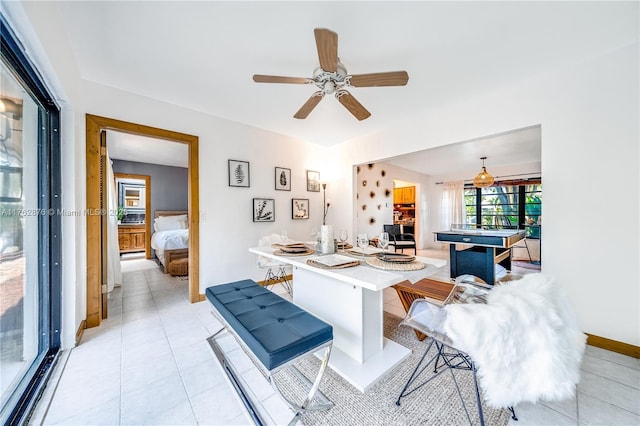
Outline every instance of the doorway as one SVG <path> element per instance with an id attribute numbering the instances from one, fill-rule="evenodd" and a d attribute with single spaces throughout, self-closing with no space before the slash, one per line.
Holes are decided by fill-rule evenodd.
<path id="1" fill-rule="evenodd" d="M 102 171 L 102 164 L 106 155 L 106 131 L 111 130 L 186 144 L 188 148 L 188 210 L 189 232 L 189 298 L 192 304 L 203 300 L 199 292 L 199 207 L 198 174 L 198 137 L 191 135 L 93 115 L 86 114 L 86 171 L 87 193 L 86 207 L 88 212 L 101 212 L 104 207 L 101 203 L 101 196 L 103 176 Z M 87 301 L 86 328 L 99 326 L 102 320 L 108 316 L 107 291 L 106 283 L 103 282 L 103 263 L 106 255 L 104 249 L 104 239 L 101 230 L 101 216 L 89 214 L 87 220 Z"/>
<path id="2" fill-rule="evenodd" d="M 118 196 L 118 232 L 120 253 L 140 251 L 144 251 L 146 259 L 151 259 L 151 178 L 147 175 L 118 173 L 114 173 L 116 181 L 116 189 Z M 121 234 L 126 235 L 132 233 L 126 232 L 128 226 L 133 230 L 137 230 L 137 228 L 144 228 L 143 233 L 133 232 L 135 236 L 142 235 L 142 244 L 138 244 L 135 238 L 120 238 Z"/>

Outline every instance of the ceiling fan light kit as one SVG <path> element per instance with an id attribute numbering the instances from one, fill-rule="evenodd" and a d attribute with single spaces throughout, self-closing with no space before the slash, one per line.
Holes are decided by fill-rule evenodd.
<path id="1" fill-rule="evenodd" d="M 318 89 L 293 116 L 298 119 L 305 119 L 326 94 L 333 94 L 344 107 L 359 120 L 364 120 L 372 114 L 349 93 L 345 88 L 357 87 L 405 86 L 408 81 L 408 73 L 404 71 L 349 75 L 346 69 L 339 59 L 337 53 L 337 33 L 327 29 L 316 28 L 314 32 L 320 65 L 313 73 L 313 78 L 308 78 L 262 75 L 257 74 L 252 77 L 256 83 L 314 84 Z"/>

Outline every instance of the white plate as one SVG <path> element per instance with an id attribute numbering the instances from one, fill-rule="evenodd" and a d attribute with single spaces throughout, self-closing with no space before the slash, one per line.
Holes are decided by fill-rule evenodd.
<path id="1" fill-rule="evenodd" d="M 359 247 L 355 247 L 351 249 L 348 250 L 349 253 L 356 255 L 362 255 L 364 249 L 364 254 L 369 255 L 380 253 L 383 251 L 381 248 L 371 247 L 373 246 L 368 246 L 363 249 Z"/>
<path id="2" fill-rule="evenodd" d="M 313 260 L 316 262 L 322 264 L 326 266 L 333 267 L 346 264 L 354 263 L 354 259 L 346 256 L 335 254 L 332 255 L 320 256 Z"/>

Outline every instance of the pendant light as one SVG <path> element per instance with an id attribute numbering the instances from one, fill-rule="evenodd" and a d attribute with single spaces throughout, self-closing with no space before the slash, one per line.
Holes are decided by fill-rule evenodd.
<path id="1" fill-rule="evenodd" d="M 475 187 L 482 188 L 491 186 L 495 181 L 494 177 L 487 172 L 484 163 L 487 157 L 482 157 L 480 158 L 483 162 L 482 171 L 474 178 L 473 183 Z"/>

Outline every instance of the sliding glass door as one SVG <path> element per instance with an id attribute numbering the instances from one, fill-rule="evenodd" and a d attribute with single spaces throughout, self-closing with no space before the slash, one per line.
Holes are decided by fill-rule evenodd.
<path id="1" fill-rule="evenodd" d="M 49 372 L 60 346 L 60 202 L 59 113 L 57 107 L 3 18 L 0 38 L 2 58 L 0 65 L 0 383 L 2 424 L 13 424 L 25 419 Z"/>

